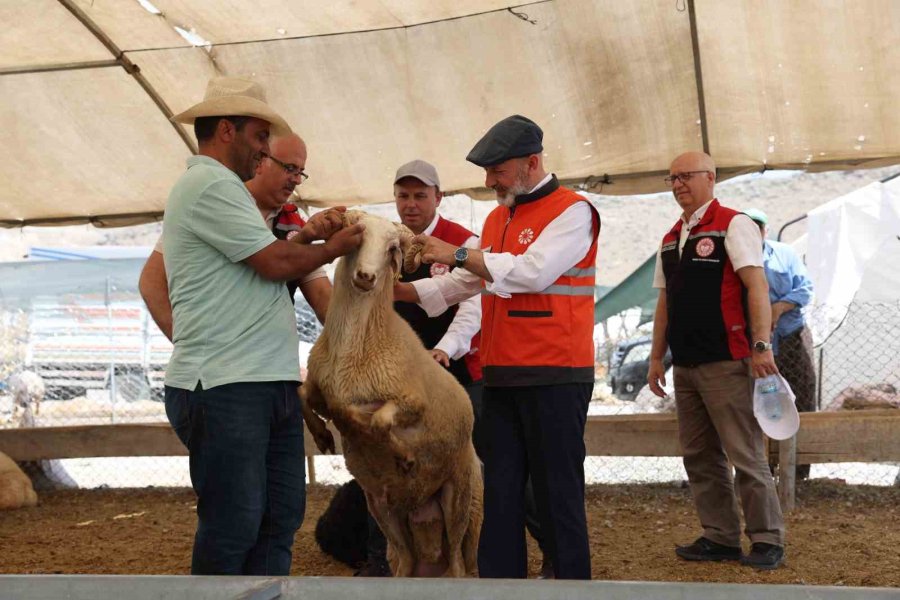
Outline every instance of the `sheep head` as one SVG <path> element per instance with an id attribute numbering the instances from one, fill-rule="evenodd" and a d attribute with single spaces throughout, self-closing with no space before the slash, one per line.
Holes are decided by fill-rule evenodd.
<path id="1" fill-rule="evenodd" d="M 404 262 L 404 257 L 411 246 L 414 235 L 406 226 L 360 211 L 351 210 L 343 213 L 344 226 L 362 222 L 366 227 L 362 243 L 358 249 L 344 258 L 342 263 L 347 270 L 345 277 L 349 277 L 351 285 L 359 292 L 368 293 L 375 289 L 385 280 L 393 281 L 399 279 Z"/>

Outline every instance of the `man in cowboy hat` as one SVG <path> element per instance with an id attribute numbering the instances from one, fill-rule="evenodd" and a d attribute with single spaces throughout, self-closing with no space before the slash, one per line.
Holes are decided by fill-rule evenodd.
<path id="1" fill-rule="evenodd" d="M 320 233 L 324 244 L 300 244 L 276 238 L 260 216 L 257 205 L 243 182 L 251 179 L 260 160 L 269 155 L 269 132 L 291 133 L 285 121 L 267 104 L 261 86 L 246 79 L 221 77 L 210 80 L 204 101 L 172 118 L 179 123 L 193 124 L 200 152 L 187 160 L 187 170 L 170 192 L 164 218 L 164 258 L 173 317 L 173 352 L 165 376 L 166 413 L 174 430 L 189 449 L 191 480 L 197 496 L 198 524 L 192 557 L 192 574 L 288 575 L 291 563 L 291 548 L 305 508 L 305 482 L 302 419 L 296 390 L 299 380 L 298 340 L 292 306 L 282 282 L 298 279 L 323 264 L 356 248 L 361 242 L 361 227 L 340 228 L 339 220 Z"/>

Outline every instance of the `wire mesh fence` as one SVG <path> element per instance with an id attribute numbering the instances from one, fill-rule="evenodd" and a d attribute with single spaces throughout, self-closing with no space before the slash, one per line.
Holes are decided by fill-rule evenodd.
<path id="1" fill-rule="evenodd" d="M 818 307 L 806 313 L 807 326 L 786 337 L 780 345 L 776 359 L 777 366 L 796 394 L 798 410 L 802 412 L 880 409 L 900 409 L 900 302 L 866 302 L 853 304 L 846 308 Z M 614 336 L 609 335 L 597 345 L 598 381 L 591 409 L 592 414 L 622 414 L 674 412 L 674 397 L 672 393 L 664 399 L 656 398 L 645 385 L 651 345 L 649 325 L 637 327 L 638 317 L 631 314 L 632 327 L 621 325 Z M 840 479 L 852 484 L 900 485 L 900 466 L 889 463 L 826 463 L 798 467 L 798 477 L 829 478 Z M 661 458 L 616 460 L 616 472 L 625 470 L 634 481 L 650 481 L 668 478 L 685 478 L 679 459 Z M 586 469 L 600 469 L 607 459 L 588 458 Z M 616 477 L 618 473 L 606 473 L 604 480 Z M 671 369 L 665 377 L 671 386 Z M 667 355 L 666 366 L 672 367 Z"/>
<path id="2" fill-rule="evenodd" d="M 136 293 L 106 293 L 36 299 L 25 306 L 8 306 L 0 312 L 0 428 L 98 424 L 166 422 L 163 398 L 163 376 L 172 346 L 156 327 Z M 825 333 L 803 330 L 779 348 L 778 366 L 797 394 L 800 410 L 863 410 L 867 408 L 900 408 L 900 306 L 896 303 L 854 304 L 838 319 L 807 315 L 813 330 L 824 321 L 831 323 Z M 597 377 L 590 415 L 605 415 L 674 412 L 674 399 L 658 399 L 645 388 L 650 345 L 646 330 L 625 328 L 597 346 Z M 134 487 L 190 485 L 186 457 L 132 457 L 52 460 L 35 467 L 49 479 L 65 485 Z M 678 482 L 687 479 L 679 457 L 610 457 L 592 456 L 586 460 L 585 471 L 588 482 L 607 483 Z M 840 478 L 851 484 L 891 485 L 897 483 L 899 469 L 897 464 L 835 463 L 812 465 L 808 477 Z M 309 305 L 298 295 L 296 310 L 303 358 L 322 330 Z M 319 482 L 340 482 L 349 478 L 341 457 L 315 457 L 315 471 Z"/>

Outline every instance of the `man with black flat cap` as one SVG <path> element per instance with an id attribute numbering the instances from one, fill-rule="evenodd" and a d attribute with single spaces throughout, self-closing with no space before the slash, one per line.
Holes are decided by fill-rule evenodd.
<path id="1" fill-rule="evenodd" d="M 480 251 L 457 247 L 430 236 L 418 235 L 416 241 L 423 244 L 422 262 L 453 264 L 459 267 L 446 276 L 397 285 L 395 299 L 418 302 L 431 316 L 474 294 L 482 294 L 483 311 L 481 348 L 484 380 L 485 475 L 484 522 L 479 547 L 479 570 L 482 577 L 523 578 L 527 576 L 523 491 L 529 474 L 532 480 L 545 549 L 550 555 L 557 579 L 590 579 L 590 556 L 584 504 L 584 428 L 594 380 L 593 303 L 599 215 L 585 198 L 561 186 L 555 176 L 544 171 L 542 156 L 542 132 L 537 123 L 517 114 L 495 124 L 470 152 L 466 160 L 486 169 L 485 185 L 496 192 L 499 206 L 488 216 L 482 234 Z"/>

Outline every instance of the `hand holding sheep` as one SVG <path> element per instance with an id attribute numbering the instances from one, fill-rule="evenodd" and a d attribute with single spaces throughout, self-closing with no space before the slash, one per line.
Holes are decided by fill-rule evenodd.
<path id="1" fill-rule="evenodd" d="M 332 259 L 348 254 L 358 248 L 362 242 L 365 225 L 361 223 L 357 223 L 352 225 L 345 225 L 330 236 L 325 245 Z"/>
<path id="2" fill-rule="evenodd" d="M 339 206 L 316 213 L 310 217 L 306 224 L 301 230 L 295 240 L 299 243 L 307 244 L 319 240 L 328 240 L 332 235 L 343 227 L 342 214 L 346 211 L 346 207 Z"/>
<path id="3" fill-rule="evenodd" d="M 427 264 L 438 263 L 450 265 L 455 264 L 455 259 L 454 254 L 457 247 L 435 237 L 429 236 L 421 233 L 414 238 L 413 243 L 422 247 L 419 253 L 422 262 Z"/>
<path id="4" fill-rule="evenodd" d="M 450 360 L 449 356 L 445 351 L 435 348 L 430 351 L 432 358 L 440 364 L 444 366 L 449 368 L 450 364 Z"/>

